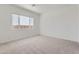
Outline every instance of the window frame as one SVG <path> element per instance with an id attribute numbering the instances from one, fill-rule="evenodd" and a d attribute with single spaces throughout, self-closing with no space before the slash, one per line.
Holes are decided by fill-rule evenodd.
<path id="1" fill-rule="evenodd" d="M 32 17 L 22 15 L 14 14 L 10 14 L 13 15 L 17 15 L 18 16 L 17 21 L 18 19 L 18 25 L 13 25 L 13 16 L 10 17 L 12 17 L 11 21 L 12 19 L 12 26 L 14 26 L 14 28 L 18 29 L 31 28 L 33 27 L 34 23 L 34 18 Z M 21 25 L 20 22 L 21 21 L 20 18 L 21 16 L 25 17 L 29 17 L 29 24 L 27 25 Z M 30 17 L 32 20 L 32 24 L 33 22 L 32 26 L 30 23 Z"/>

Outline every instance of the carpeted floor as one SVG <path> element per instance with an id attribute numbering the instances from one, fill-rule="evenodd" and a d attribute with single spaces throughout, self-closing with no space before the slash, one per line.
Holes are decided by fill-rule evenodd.
<path id="1" fill-rule="evenodd" d="M 74 42 L 66 40 L 53 38 L 48 37 L 44 36 L 38 36 L 34 37 L 26 39 L 20 40 L 10 43 L 4 44 L 5 45 L 0 45 L 0 53 L 9 54 L 78 54 L 79 52 L 79 43 Z"/>

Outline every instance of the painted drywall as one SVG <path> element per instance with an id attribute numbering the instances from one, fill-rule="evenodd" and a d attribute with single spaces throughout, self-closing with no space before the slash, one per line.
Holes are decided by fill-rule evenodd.
<path id="1" fill-rule="evenodd" d="M 78 9 L 78 15 L 77 19 L 78 21 L 77 20 L 78 28 L 78 40 L 79 38 L 79 5 L 77 5 Z"/>
<path id="2" fill-rule="evenodd" d="M 2 43 L 14 40 L 18 39 L 25 38 L 32 36 L 38 35 L 40 31 L 39 28 L 40 14 L 32 12 L 28 10 L 23 9 L 14 5 L 7 5 L 3 4 L 5 5 L 0 5 L 0 43 Z M 34 18 L 34 25 L 32 29 L 18 30 L 12 30 L 12 26 L 11 21 L 12 23 L 11 14 L 17 14 L 27 16 L 29 16 Z"/>
<path id="3" fill-rule="evenodd" d="M 43 14 L 42 13 L 40 24 L 41 22 L 40 27 L 41 27 L 40 30 L 42 35 L 44 35 L 52 37 L 56 37 L 57 38 L 70 40 L 79 42 L 78 37 L 78 18 L 77 20 L 78 14 L 78 10 L 77 5 L 61 5 L 57 7 L 56 8 L 57 4 L 54 8 L 54 6 L 50 8 L 53 9 L 49 11 Z"/>

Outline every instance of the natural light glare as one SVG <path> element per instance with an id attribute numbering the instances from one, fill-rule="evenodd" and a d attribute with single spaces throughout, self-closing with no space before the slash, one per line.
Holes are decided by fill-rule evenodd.
<path id="1" fill-rule="evenodd" d="M 29 17 L 21 16 L 20 17 L 20 25 L 29 25 Z"/>
<path id="2" fill-rule="evenodd" d="M 19 25 L 18 22 L 18 15 L 14 14 L 12 14 L 12 25 Z"/>
<path id="3" fill-rule="evenodd" d="M 33 18 L 30 18 L 30 25 L 34 26 L 32 25 L 34 25 Z"/>
<path id="4" fill-rule="evenodd" d="M 35 20 L 31 17 L 22 16 L 20 15 L 12 14 L 12 25 L 24 25 L 25 26 L 26 25 L 33 26 L 34 24 L 33 20 L 34 21 Z"/>

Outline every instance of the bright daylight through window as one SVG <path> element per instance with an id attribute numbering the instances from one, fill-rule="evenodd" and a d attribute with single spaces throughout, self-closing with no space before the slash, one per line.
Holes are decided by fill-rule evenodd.
<path id="1" fill-rule="evenodd" d="M 21 28 L 19 27 L 24 28 L 28 27 L 28 28 L 33 26 L 34 24 L 33 23 L 34 19 L 32 17 L 28 17 L 20 15 L 12 14 L 12 25 L 16 27 L 17 27 Z"/>

